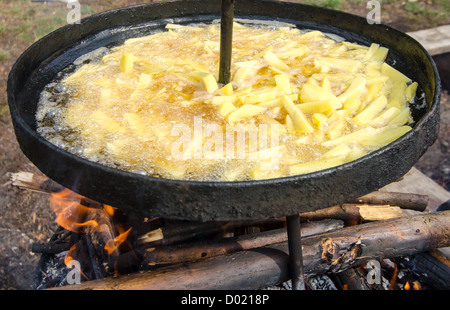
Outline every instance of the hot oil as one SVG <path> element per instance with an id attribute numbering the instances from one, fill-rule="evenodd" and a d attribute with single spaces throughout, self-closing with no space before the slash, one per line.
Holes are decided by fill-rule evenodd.
<path id="1" fill-rule="evenodd" d="M 217 80 L 220 52 L 220 28 L 218 24 L 206 25 L 167 25 L 167 31 L 126 41 L 124 45 L 109 49 L 101 48 L 79 58 L 43 90 L 36 116 L 40 134 L 59 147 L 77 155 L 108 166 L 137 173 L 165 178 L 210 181 L 232 181 L 262 179 L 311 172 L 300 165 L 312 163 L 315 169 L 327 168 L 330 161 L 337 164 L 360 157 L 373 149 L 373 145 L 360 145 L 353 140 L 344 142 L 345 147 L 337 150 L 322 143 L 346 135 L 365 127 L 354 122 L 353 118 L 362 111 L 365 103 L 352 110 L 342 106 L 333 106 L 333 110 L 307 110 L 301 112 L 310 124 L 308 131 L 300 128 L 294 112 L 288 110 L 281 100 L 282 95 L 288 96 L 297 110 L 302 105 L 303 85 L 312 84 L 324 90 L 325 95 L 339 97 L 356 77 L 373 78 L 373 69 L 368 76 L 366 72 L 371 60 L 363 60 L 370 48 L 356 45 L 347 45 L 317 31 L 305 32 L 286 26 L 256 26 L 235 23 L 233 37 L 232 88 L 225 91 L 222 84 L 210 89 Z M 222 100 L 229 101 L 236 110 L 247 104 L 263 108 L 257 114 L 245 117 L 237 121 L 230 121 L 230 112 L 224 113 Z M 324 56 L 338 60 L 338 69 L 319 64 L 317 60 Z M 362 66 L 355 69 L 340 63 L 338 59 L 352 59 Z M 289 85 L 277 85 L 275 76 L 289 77 Z M 208 85 L 208 73 L 215 80 Z M 359 94 L 362 102 L 367 91 Z M 313 100 L 328 101 L 328 97 Z M 315 165 L 323 161 L 325 166 Z"/>

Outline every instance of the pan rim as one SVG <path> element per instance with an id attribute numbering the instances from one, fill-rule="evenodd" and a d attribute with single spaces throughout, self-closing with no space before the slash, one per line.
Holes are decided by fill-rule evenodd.
<path id="1" fill-rule="evenodd" d="M 411 131 L 408 132 L 398 139 L 355 160 L 336 166 L 325 169 L 298 175 L 256 180 L 238 181 L 206 180 L 208 181 L 193 180 L 173 179 L 150 176 L 113 168 L 75 155 L 60 148 L 43 138 L 29 126 L 29 124 L 24 120 L 16 107 L 15 98 L 12 94 L 14 74 L 18 66 L 23 60 L 23 58 L 39 45 L 60 32 L 62 33 L 74 26 L 72 25 L 67 25 L 60 28 L 45 36 L 31 45 L 24 51 L 13 65 L 8 77 L 7 90 L 11 113 L 20 121 L 22 126 L 28 133 L 41 140 L 46 146 L 71 158 L 82 162 L 86 165 L 94 165 L 112 173 L 119 173 L 129 177 L 146 179 L 153 182 L 160 182 L 176 184 L 183 184 L 188 183 L 193 186 L 200 186 L 211 185 L 214 187 L 246 186 L 272 184 L 300 181 L 304 178 L 308 179 L 314 176 L 322 176 L 332 173 L 337 169 L 345 170 L 366 161 L 369 157 L 377 157 L 378 155 L 410 138 L 414 131 L 419 130 L 422 125 L 439 106 L 439 100 L 441 92 L 441 83 L 437 68 L 431 56 L 425 48 L 413 38 L 385 24 L 377 25 L 382 26 L 390 31 L 402 35 L 406 40 L 410 40 L 415 42 L 427 57 L 433 67 L 436 84 L 434 90 L 434 96 L 429 109 L 424 114 Z M 83 22 L 125 10 L 139 9 L 147 6 L 156 7 L 168 3 L 191 2 L 203 2 L 196 0 L 181 1 L 179 0 L 169 0 L 171 1 L 140 4 L 109 10 L 92 15 L 81 20 Z M 325 8 L 320 8 L 339 14 L 350 15 L 354 18 L 363 18 L 349 13 L 337 11 Z M 295 3 L 289 3 L 289 5 L 298 5 L 302 7 L 313 7 L 310 5 Z M 269 16 L 263 16 L 256 15 L 252 16 L 255 21 L 262 17 L 266 18 Z M 265 2 L 279 4 L 281 3 L 270 0 L 261 0 Z M 246 0 L 251 4 L 255 0 Z M 283 18 L 277 20 L 283 22 Z M 134 25 L 135 28 L 140 25 Z"/>
<path id="2" fill-rule="evenodd" d="M 386 25 L 371 25 L 389 33 L 399 35 L 413 46 L 419 55 L 413 56 L 425 64 L 427 72 L 419 80 L 434 77 L 434 85 L 429 84 L 427 90 L 427 109 L 421 115 L 412 130 L 396 140 L 353 161 L 326 169 L 305 174 L 259 180 L 239 181 L 205 181 L 169 179 L 143 175 L 110 167 L 79 157 L 60 148 L 41 137 L 34 129 L 26 113 L 21 108 L 24 103 L 23 93 L 29 96 L 21 80 L 20 69 L 29 62 L 35 66 L 27 70 L 31 74 L 52 62 L 42 65 L 48 58 L 66 52 L 57 48 L 43 55 L 38 55 L 42 61 L 35 65 L 36 59 L 26 59 L 26 55 L 32 51 L 39 51 L 39 45 L 45 45 L 47 39 L 55 35 L 63 36 L 66 31 L 78 25 L 67 25 L 46 36 L 29 47 L 18 59 L 11 69 L 7 85 L 8 99 L 14 127 L 22 131 L 19 136 L 16 129 L 17 140 L 28 142 L 46 152 L 51 151 L 69 167 L 55 168 L 53 163 L 33 161 L 49 155 L 45 154 L 33 154 L 29 146 L 19 145 L 25 154 L 44 173 L 48 172 L 52 179 L 78 193 L 107 204 L 122 203 L 122 196 L 131 200 L 118 208 L 131 209 L 155 216 L 206 221 L 281 216 L 299 211 L 309 211 L 325 207 L 325 203 L 319 201 L 313 196 L 315 191 L 330 190 L 326 203 L 342 203 L 343 195 L 367 194 L 371 190 L 377 189 L 402 176 L 411 168 L 410 163 L 417 161 L 419 151 L 424 152 L 434 141 L 438 124 L 439 103 L 441 84 L 435 63 L 427 51 L 413 38 Z M 417 152 L 400 167 L 389 164 L 386 168 L 394 168 L 385 176 L 377 172 L 374 177 L 366 175 L 367 167 L 376 169 L 379 161 L 370 158 L 385 160 L 392 155 L 399 161 L 399 151 L 412 149 Z M 172 0 L 167 2 L 143 4 L 106 11 L 83 19 L 83 23 L 99 16 L 106 16 L 126 10 L 139 10 L 145 7 L 153 8 L 160 5 L 183 3 L 211 3 L 207 0 Z M 242 0 L 238 2 L 253 5 L 265 3 L 281 6 L 313 7 L 304 4 L 280 2 L 268 0 Z M 93 33 L 90 28 L 89 36 L 103 35 L 101 31 L 114 30 L 133 30 L 147 23 L 137 23 L 132 25 L 114 25 Z M 314 10 L 330 12 L 336 16 L 347 16 L 365 22 L 364 18 L 343 12 L 314 7 Z M 270 12 L 262 14 L 236 14 L 240 17 L 268 20 L 273 18 Z M 80 184 L 75 180 L 63 180 L 64 176 L 77 178 L 79 173 L 73 169 L 83 169 L 81 177 L 93 177 L 94 181 L 89 180 Z M 219 17 L 218 13 L 204 12 L 188 14 L 194 23 L 196 15 L 204 18 Z M 351 190 L 342 184 L 335 184 L 353 175 L 357 177 L 349 183 L 355 187 Z M 108 186 L 118 187 L 117 192 L 126 189 L 132 191 L 123 195 L 104 191 Z M 277 21 L 293 21 L 298 26 L 304 26 L 303 21 L 277 18 Z M 356 37 L 368 40 L 372 38 L 370 33 L 361 34 L 357 32 Z M 129 188 L 111 180 L 111 176 L 129 184 Z M 171 19 L 163 17 L 148 21 L 154 25 L 156 21 L 167 21 Z M 276 193 L 287 193 L 282 201 L 277 201 Z M 414 144 L 414 139 L 420 139 L 416 146 L 406 146 L 405 141 Z M 63 42 L 68 51 L 81 42 L 71 43 L 69 47 Z M 216 202 L 214 210 L 210 210 L 208 203 Z M 344 31 L 353 32 L 347 23 Z M 106 180 L 105 184 L 96 183 L 100 178 Z M 174 204 L 178 204 L 181 208 L 168 208 Z M 63 176 L 54 174 L 62 171 Z M 186 15 L 179 19 L 186 21 Z M 314 25 L 322 25 L 319 21 Z M 403 55 L 397 50 L 397 55 Z M 193 196 L 199 197 L 196 201 Z M 285 209 L 287 203 L 289 208 Z"/>

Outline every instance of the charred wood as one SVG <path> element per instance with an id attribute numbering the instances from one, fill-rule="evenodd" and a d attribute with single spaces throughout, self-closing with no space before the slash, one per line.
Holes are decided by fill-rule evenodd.
<path id="1" fill-rule="evenodd" d="M 32 253 L 38 253 L 55 254 L 60 253 L 64 251 L 68 251 L 72 245 L 70 242 L 57 242 L 55 243 L 33 243 L 31 249 Z"/>
<path id="2" fill-rule="evenodd" d="M 440 290 L 446 290 L 450 289 L 450 265 L 448 259 L 442 257 L 434 251 L 423 253 L 419 253 L 398 259 L 400 264 L 413 272 L 416 276 L 420 278 L 422 283 L 433 289 Z"/>
<path id="3" fill-rule="evenodd" d="M 350 268 L 341 272 L 330 276 L 333 281 L 338 288 L 342 290 L 371 290 L 367 283 L 366 279 L 366 274 L 361 271 L 360 268 Z"/>

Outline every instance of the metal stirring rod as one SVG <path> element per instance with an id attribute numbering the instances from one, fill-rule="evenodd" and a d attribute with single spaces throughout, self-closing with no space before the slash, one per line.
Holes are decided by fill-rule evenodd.
<path id="1" fill-rule="evenodd" d="M 220 49 L 220 62 L 218 82 L 223 85 L 229 84 L 231 76 L 230 69 L 231 65 L 232 47 L 233 26 L 234 12 L 234 0 L 222 0 L 221 15 L 221 26 Z"/>

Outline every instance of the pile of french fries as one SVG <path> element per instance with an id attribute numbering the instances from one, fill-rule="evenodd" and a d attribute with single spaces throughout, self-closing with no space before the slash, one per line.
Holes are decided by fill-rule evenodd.
<path id="1" fill-rule="evenodd" d="M 269 27 L 234 23 L 232 77 L 228 85 L 219 85 L 217 81 L 220 49 L 220 25 L 167 25 L 166 31 L 129 40 L 98 60 L 82 66 L 63 81 L 70 91 L 71 99 L 65 112 L 65 124 L 79 133 L 85 157 L 94 160 L 101 160 L 127 170 L 174 179 L 224 180 L 229 181 L 272 178 L 309 173 L 354 160 L 397 139 L 409 131 L 412 120 L 409 104 L 414 101 L 418 84 L 385 62 L 389 50 L 376 43 L 366 46 L 340 40 L 319 31 L 304 31 L 288 26 Z M 237 154 L 236 146 L 227 149 L 226 133 L 250 126 L 265 131 L 258 136 L 260 148 L 251 149 L 247 140 L 246 148 L 240 150 L 248 155 Z M 213 140 L 213 135 L 196 138 L 195 117 L 200 118 L 203 132 L 208 124 L 215 123 L 222 134 L 222 140 Z M 220 151 L 220 156 L 202 158 L 193 156 L 206 145 Z M 174 128 L 182 124 L 192 139 L 180 141 L 183 132 L 174 134 Z M 183 156 L 174 156 L 174 143 L 177 151 Z"/>

